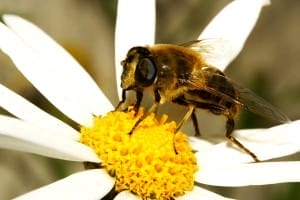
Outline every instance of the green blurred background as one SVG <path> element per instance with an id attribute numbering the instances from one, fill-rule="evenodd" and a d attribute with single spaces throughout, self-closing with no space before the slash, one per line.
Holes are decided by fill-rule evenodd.
<path id="1" fill-rule="evenodd" d="M 293 120 L 300 118 L 300 80 L 299 76 L 300 70 L 299 58 L 300 48 L 300 1 L 294 0 L 273 0 L 272 5 L 264 9 L 258 22 L 241 53 L 228 68 L 226 72 L 229 77 L 253 90 L 287 114 Z M 72 53 L 75 58 L 85 67 L 100 86 L 109 99 L 116 105 L 118 101 L 117 97 L 114 68 L 114 32 L 117 1 L 83 0 L 29 0 L 25 1 L 17 0 L 0 0 L 0 13 L 14 13 L 30 20 L 43 29 L 57 41 Z M 64 177 L 72 173 L 83 169 L 81 164 L 62 161 L 14 151 L 0 150 L 0 199 L 9 199 L 26 192 Z M 230 1 L 226 0 L 189 0 L 185 1 L 175 0 L 157 1 L 157 18 L 156 43 L 181 43 L 195 39 L 213 16 Z M 300 199 L 300 184 L 295 183 L 291 184 L 282 184 L 254 187 L 229 188 L 215 187 L 208 187 L 213 190 L 229 197 L 248 200 L 253 199 Z M 7 86 L 54 115 L 64 120 L 68 120 L 48 103 L 16 69 L 6 56 L 0 53 L 0 82 Z M 273 123 L 246 112 L 242 112 L 237 123 L 238 128 L 267 127 L 272 126 Z M 286 159 L 299 160 L 299 155 L 295 155 Z M 6 113 L 2 109 L 0 113 Z"/>

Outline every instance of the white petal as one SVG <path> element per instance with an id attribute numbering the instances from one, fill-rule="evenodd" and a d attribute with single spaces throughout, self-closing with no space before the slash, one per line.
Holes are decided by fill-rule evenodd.
<path id="1" fill-rule="evenodd" d="M 116 200 L 141 200 L 142 198 L 133 194 L 130 192 L 126 190 L 126 191 L 121 192 L 113 199 Z"/>
<path id="2" fill-rule="evenodd" d="M 180 200 L 199 200 L 197 199 L 206 200 L 212 200 L 210 199 L 219 200 L 230 200 L 230 198 L 227 198 L 219 195 L 210 191 L 195 186 L 192 191 L 190 191 L 186 192 L 183 196 L 180 196 L 175 199 Z M 137 200 L 142 198 L 135 195 L 128 191 L 122 191 L 124 192 L 119 193 L 114 200 Z"/>
<path id="3" fill-rule="evenodd" d="M 237 130 L 233 134 L 243 145 L 251 151 L 262 161 L 285 156 L 296 153 L 300 151 L 300 137 L 298 131 L 300 128 L 300 120 L 293 122 L 272 127 L 273 128 L 261 129 Z M 245 153 L 240 149 L 226 141 L 220 143 L 216 145 L 206 145 L 206 148 L 197 148 L 198 153 L 196 153 L 197 159 L 199 162 L 222 163 L 226 162 L 229 163 L 242 163 L 253 162 L 252 157 Z M 193 147 L 198 146 L 203 143 L 201 140 L 194 138 L 193 141 Z"/>
<path id="4" fill-rule="evenodd" d="M 27 121 L 37 126 L 52 130 L 57 130 L 52 132 L 58 136 L 65 136 L 76 141 L 79 137 L 79 133 L 71 127 L 40 109 L 22 97 L 7 88 L 0 83 L 0 106 L 15 116 L 25 121 Z"/>
<path id="5" fill-rule="evenodd" d="M 273 184 L 289 182 L 300 182 L 300 175 L 299 171 L 300 165 L 300 161 L 296 161 L 292 162 L 270 162 L 262 163 L 240 164 L 231 164 L 213 165 L 206 163 L 200 164 L 200 170 L 196 173 L 195 177 L 196 181 L 202 183 L 210 185 L 223 186 L 241 186 L 258 185 Z"/>
<path id="6" fill-rule="evenodd" d="M 94 170 L 90 170 L 77 173 L 58 181 L 23 195 L 14 199 L 21 200 L 44 199 L 46 200 L 61 199 L 83 200 L 81 199 L 89 200 L 93 200 L 100 199 L 106 195 L 114 186 L 114 179 L 108 175 L 106 171 L 98 169 Z"/>
<path id="7" fill-rule="evenodd" d="M 51 69 L 56 71 L 57 75 L 63 74 L 63 76 L 59 76 L 60 80 L 56 77 L 56 81 L 61 81 L 61 84 L 66 84 L 66 74 L 68 83 L 74 88 L 76 88 L 71 91 L 74 92 L 74 98 L 77 98 L 84 103 L 88 110 L 95 115 L 103 114 L 113 109 L 112 105 L 94 81 L 90 76 L 76 60 L 65 50 L 43 31 L 31 23 L 17 16 L 11 15 L 4 15 L 3 17 L 6 24 L 20 36 L 25 42 L 28 45 L 37 52 L 39 56 L 43 58 L 45 63 L 49 63 L 51 65 Z"/>
<path id="8" fill-rule="evenodd" d="M 207 149 L 203 151 L 199 151 L 195 154 L 198 163 L 209 163 L 213 164 L 218 165 L 222 163 L 245 163 L 254 162 L 253 158 L 249 155 L 245 153 L 241 150 L 238 148 L 234 147 L 226 141 L 215 145 L 212 145 L 212 147 Z M 246 145 L 245 144 L 246 147 L 255 153 L 257 153 L 254 151 Z M 259 159 L 261 159 L 260 156 Z"/>
<path id="9" fill-rule="evenodd" d="M 280 125 L 265 129 L 241 130 L 237 130 L 234 134 L 238 140 L 242 142 L 246 146 L 250 149 L 262 160 L 266 160 L 280 157 L 285 156 L 296 153 L 300 151 L 300 138 L 299 134 L 300 124 L 300 120 L 289 123 Z"/>
<path id="10" fill-rule="evenodd" d="M 116 74 L 119 98 L 121 98 L 121 87 L 120 89 L 122 67 L 120 63 L 125 57 L 129 49 L 135 46 L 139 46 L 150 45 L 154 44 L 155 30 L 155 0 L 119 0 L 118 3 L 117 17 L 115 35 L 115 58 Z"/>
<path id="11" fill-rule="evenodd" d="M 59 137 L 53 134 L 54 129 L 42 129 L 42 128 L 21 120 L 1 115 L 0 116 L 0 147 L 3 148 L 27 152 L 45 156 L 60 159 L 75 161 L 81 161 L 100 162 L 98 157 L 93 150 L 86 146 L 81 143 L 63 137 Z"/>
<path id="12" fill-rule="evenodd" d="M 5 15 L 4 19 L 13 31 L 11 31 L 1 24 L 1 49 L 10 56 L 22 73 L 57 107 L 72 119 L 83 125 L 90 125 L 92 122 L 92 114 L 98 115 L 108 110 L 113 109 L 111 105 L 88 74 L 81 67 L 69 54 L 42 31 L 32 24 L 19 17 L 11 15 Z"/>
<path id="13" fill-rule="evenodd" d="M 198 152 L 204 152 L 211 149 L 213 147 L 215 147 L 213 146 L 215 145 L 210 142 L 206 140 L 200 139 L 199 137 L 189 136 L 189 143 L 193 150 L 194 150 Z"/>
<path id="14" fill-rule="evenodd" d="M 243 47 L 245 42 L 253 28 L 257 20 L 260 13 L 262 7 L 269 4 L 271 2 L 268 0 L 235 0 L 229 4 L 221 11 L 218 14 L 209 24 L 201 34 L 198 38 L 199 39 L 222 38 L 226 43 L 226 47 L 223 48 L 224 53 L 224 57 L 213 60 L 209 63 L 222 70 L 224 70 L 229 63 L 237 56 Z"/>
<path id="15" fill-rule="evenodd" d="M 180 197 L 176 198 L 178 200 L 199 200 L 197 199 L 206 200 L 229 200 L 232 198 L 227 198 L 212 192 L 202 188 L 195 186 L 192 191 L 188 192 L 186 192 L 186 194 Z"/>
<path id="16" fill-rule="evenodd" d="M 69 91 L 76 89 L 68 84 L 67 77 L 64 84 L 56 81 L 57 76 L 67 75 L 69 74 L 65 74 L 57 75 L 57 73 L 52 71 L 50 67 L 45 67 L 46 64 L 44 62 L 40 57 L 36 55 L 36 52 L 25 44 L 22 39 L 18 36 L 12 31 L 0 22 L 0 46 L 1 50 L 9 56 L 18 68 L 35 86 L 39 90 L 57 107 L 65 114 L 72 119 L 77 122 L 81 124 L 91 124 L 92 120 L 92 115 L 77 99 L 70 96 Z M 45 80 L 53 80 L 51 82 Z M 64 94 L 61 90 L 65 91 Z M 59 90 L 56 88 L 60 88 Z"/>
<path id="17" fill-rule="evenodd" d="M 194 137 L 189 137 L 189 141 L 192 148 L 192 149 L 196 151 L 195 155 L 198 163 L 216 163 L 214 164 L 218 165 L 221 163 L 245 163 L 252 162 L 254 161 L 252 157 L 245 153 L 240 149 L 232 145 L 226 139 L 224 135 L 224 138 L 219 138 L 217 143 L 215 142 L 210 142 L 206 140 Z M 247 145 L 244 146 L 248 147 Z"/>

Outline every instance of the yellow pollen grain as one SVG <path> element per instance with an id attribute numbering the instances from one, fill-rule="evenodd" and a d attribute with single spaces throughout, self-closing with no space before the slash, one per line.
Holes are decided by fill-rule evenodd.
<path id="1" fill-rule="evenodd" d="M 185 193 L 183 192 L 192 190 L 194 183 L 194 174 L 197 170 L 196 159 L 188 143 L 186 134 L 181 132 L 175 133 L 177 123 L 173 122 L 166 123 L 167 119 L 167 115 L 163 115 L 160 119 L 156 119 L 154 114 L 151 114 L 138 125 L 134 130 L 132 134 L 129 134 L 137 121 L 143 114 L 142 108 L 137 115 L 131 108 L 128 112 L 122 112 L 116 111 L 108 113 L 103 117 L 94 117 L 94 127 L 81 127 L 81 142 L 93 148 L 102 161 L 102 166 L 104 166 L 110 174 L 116 178 L 116 184 L 115 186 L 117 191 L 128 190 L 144 199 L 148 199 L 152 198 L 159 199 L 172 199 Z"/>

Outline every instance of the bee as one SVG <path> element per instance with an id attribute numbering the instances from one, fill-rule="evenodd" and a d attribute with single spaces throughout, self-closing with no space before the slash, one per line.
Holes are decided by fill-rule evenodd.
<path id="1" fill-rule="evenodd" d="M 188 111 L 183 118 L 178 124 L 177 131 L 181 128 L 186 121 L 191 118 L 195 129 L 195 135 L 200 137 L 200 132 L 195 111 L 198 109 L 205 109 L 216 115 L 223 115 L 227 118 L 226 125 L 226 137 L 232 142 L 253 158 L 257 162 L 259 161 L 258 157 L 235 138 L 232 134 L 234 127 L 237 114 L 241 108 L 279 122 L 284 123 L 289 121 L 288 117 L 262 98 L 256 95 L 250 90 L 237 84 L 230 79 L 220 70 L 211 64 L 214 60 L 221 59 L 225 51 L 219 48 L 226 46 L 225 40 L 217 39 L 209 39 L 205 40 L 197 40 L 180 45 L 166 44 L 159 44 L 144 47 L 140 46 L 134 47 L 129 50 L 125 59 L 121 63 L 123 70 L 121 77 L 122 99 L 115 109 L 118 109 L 126 100 L 126 91 L 133 90 L 136 94 L 136 102 L 134 107 L 136 111 L 140 107 L 143 96 L 144 89 L 151 89 L 154 94 L 154 103 L 147 113 L 155 112 L 159 105 L 165 102 L 171 102 L 179 105 L 188 107 Z M 136 125 L 148 115 L 146 113 L 137 123 Z"/>

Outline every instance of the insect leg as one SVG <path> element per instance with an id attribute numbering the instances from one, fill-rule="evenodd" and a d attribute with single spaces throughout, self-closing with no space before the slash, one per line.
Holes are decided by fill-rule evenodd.
<path id="1" fill-rule="evenodd" d="M 156 114 L 157 110 L 157 109 L 160 103 L 161 99 L 161 97 L 157 89 L 155 90 L 154 91 L 154 96 L 155 102 L 153 106 L 148 110 L 148 113 L 155 112 Z"/>
<path id="2" fill-rule="evenodd" d="M 208 103 L 197 102 L 193 102 L 193 104 L 197 106 L 197 108 L 202 108 L 210 110 L 213 113 L 218 115 L 223 114 L 227 117 L 226 128 L 226 136 L 231 142 L 235 144 L 245 152 L 251 156 L 254 160 L 255 162 L 259 162 L 259 160 L 255 154 L 253 153 L 235 138 L 232 135 L 232 133 L 234 129 L 234 118 L 227 109 L 221 106 L 216 105 Z"/>
<path id="3" fill-rule="evenodd" d="M 126 90 L 122 90 L 122 98 L 118 104 L 115 109 L 115 111 L 118 110 L 119 110 L 119 109 L 124 103 L 126 99 Z"/>
<path id="4" fill-rule="evenodd" d="M 189 106 L 189 109 L 183 118 L 177 126 L 176 131 L 177 133 L 181 128 L 191 116 L 191 114 L 192 116 L 195 110 L 195 107 L 193 106 Z"/>
<path id="5" fill-rule="evenodd" d="M 180 96 L 172 100 L 172 102 L 178 104 L 186 106 L 196 105 L 191 107 L 194 107 L 194 111 L 188 116 L 185 116 L 184 118 L 189 117 L 186 120 L 191 116 L 192 120 L 195 130 L 195 136 L 201 136 L 197 118 L 195 111 L 195 108 L 202 108 L 202 107 L 206 109 L 208 108 L 210 104 L 203 103 L 199 103 L 202 105 L 198 105 L 194 102 L 192 102 L 186 99 L 185 98 L 184 96 Z M 183 124 L 178 128 L 177 127 L 177 132 Z M 183 121 L 185 119 L 181 120 Z M 186 115 L 188 114 L 187 112 Z"/>
<path id="6" fill-rule="evenodd" d="M 140 107 L 143 96 L 143 91 L 139 90 L 136 90 L 136 102 L 134 106 L 134 110 L 135 110 L 137 116 L 138 111 Z"/>
<path id="7" fill-rule="evenodd" d="M 191 116 L 192 121 L 194 126 L 195 132 L 195 136 L 201 136 L 201 135 L 198 123 L 197 117 L 195 111 L 195 109 Z"/>
<path id="8" fill-rule="evenodd" d="M 180 96 L 175 99 L 171 101 L 174 102 L 174 103 L 186 106 L 190 106 L 194 107 L 194 111 L 188 116 L 191 116 L 195 130 L 195 136 L 201 136 L 197 118 L 195 111 L 195 108 L 200 108 L 204 109 L 209 110 L 215 114 L 222 114 L 223 109 L 224 108 L 217 105 L 211 103 L 194 101 L 186 99 L 184 96 Z M 186 116 L 188 114 L 187 112 Z M 184 119 L 186 117 L 185 115 Z"/>
<path id="9" fill-rule="evenodd" d="M 144 114 L 141 118 L 140 117 L 133 127 L 130 132 L 129 135 L 131 135 L 136 127 L 138 126 L 140 122 L 144 120 L 150 113 L 155 112 L 156 112 L 157 109 L 160 103 L 160 100 L 161 98 L 157 90 L 154 91 L 155 98 L 155 102 L 150 108 L 147 112 L 148 113 Z M 138 103 L 138 107 L 139 109 L 140 103 L 142 99 L 143 94 L 142 91 L 138 91 L 137 91 L 137 101 L 136 106 Z M 139 95 L 142 95 L 139 97 L 138 98 L 138 92 L 142 93 L 140 94 Z M 138 99 L 140 98 L 140 100 Z M 138 101 L 139 100 L 139 103 Z"/>
<path id="10" fill-rule="evenodd" d="M 226 129 L 226 136 L 230 141 L 236 145 L 241 149 L 248 154 L 253 158 L 255 162 L 259 162 L 260 161 L 257 156 L 253 153 L 241 143 L 235 138 L 232 135 L 232 134 L 234 127 L 234 120 L 232 116 L 228 115 L 225 116 L 227 116 Z"/>
<path id="11" fill-rule="evenodd" d="M 195 110 L 195 107 L 193 106 L 189 106 L 189 109 L 183 118 L 179 123 L 176 128 L 175 134 L 176 133 L 181 129 L 181 128 L 193 114 Z M 175 143 L 175 141 L 173 138 L 173 142 L 174 150 L 175 154 L 178 154 Z"/>

